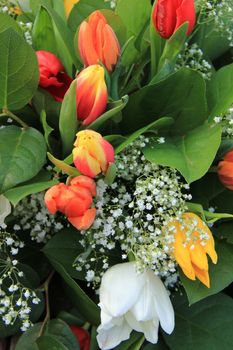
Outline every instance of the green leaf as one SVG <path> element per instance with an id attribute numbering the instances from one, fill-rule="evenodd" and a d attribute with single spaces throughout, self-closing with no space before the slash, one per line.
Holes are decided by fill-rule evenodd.
<path id="1" fill-rule="evenodd" d="M 209 261 L 210 288 L 208 288 L 202 284 L 199 280 L 192 281 L 189 279 L 181 272 L 180 273 L 181 280 L 187 294 L 190 305 L 211 295 L 216 294 L 225 288 L 231 283 L 233 282 L 233 268 L 232 270 L 233 262 L 233 246 L 229 244 L 222 240 L 216 240 L 216 250 L 218 257 L 218 261 L 216 265 Z M 219 231 L 219 237 L 221 234 L 221 225 Z"/>
<path id="2" fill-rule="evenodd" d="M 86 19 L 93 11 L 103 9 L 109 9 L 111 5 L 107 2 L 102 1 L 104 0 L 84 0 L 86 1 L 81 1 L 74 5 L 73 9 L 72 10 L 68 19 L 68 24 L 72 31 L 75 32 L 82 21 Z"/>
<path id="3" fill-rule="evenodd" d="M 132 132 L 164 116 L 170 117 L 174 118 L 175 122 L 170 131 L 174 134 L 183 134 L 202 124 L 207 119 L 207 107 L 205 87 L 205 81 L 199 73 L 187 68 L 183 68 L 156 84 L 148 85 L 136 92 L 130 95 L 129 101 L 123 111 L 123 119 L 121 125 L 122 132 L 125 134 Z"/>
<path id="4" fill-rule="evenodd" d="M 137 0 L 118 0 L 115 11 L 119 16 L 122 20 L 124 24 L 127 29 L 126 37 L 126 41 L 133 36 L 135 38 L 129 44 L 127 48 L 124 52 L 122 57 L 122 61 L 123 65 L 127 66 L 133 64 L 135 59 L 138 61 L 139 55 L 143 53 L 148 44 L 145 42 L 141 42 L 143 40 L 138 40 L 142 45 L 138 44 L 137 40 L 142 38 L 147 26 L 149 26 L 151 11 L 151 5 L 150 0 L 143 0 L 145 1 Z M 133 16 L 131 15 L 133 10 Z"/>
<path id="5" fill-rule="evenodd" d="M 72 265 L 73 265 L 74 261 L 79 254 L 83 252 L 83 248 L 80 244 L 81 236 L 77 230 L 72 228 L 68 228 L 70 229 L 65 229 L 60 231 L 50 239 L 48 243 L 43 247 L 43 252 L 49 260 L 53 260 L 58 262 L 64 267 L 71 277 L 76 278 L 84 278 L 84 274 L 75 270 Z"/>
<path id="6" fill-rule="evenodd" d="M 35 19 L 32 32 L 33 48 L 36 50 L 44 50 L 49 51 L 57 56 L 58 52 L 53 28 L 53 24 L 50 16 L 46 10 L 42 7 L 38 10 L 38 11 Z"/>
<path id="7" fill-rule="evenodd" d="M 13 29 L 10 28 L 0 33 L 0 53 L 1 51 L 0 60 L 0 108 L 7 108 L 11 110 L 19 109 L 25 106 L 31 99 L 37 87 L 39 75 L 37 59 L 35 54 L 30 45 L 28 45 L 22 37 Z"/>
<path id="8" fill-rule="evenodd" d="M 59 120 L 59 128 L 62 142 L 63 150 L 63 155 L 66 156 L 72 151 L 74 141 L 78 126 L 77 114 L 76 99 L 76 95 L 77 83 L 76 78 L 71 84 L 69 88 L 64 97 L 61 108 Z"/>
<path id="9" fill-rule="evenodd" d="M 73 70 L 73 65 L 77 66 L 78 64 L 73 45 L 73 37 L 72 33 L 66 25 L 66 22 L 62 20 L 62 19 L 53 9 L 47 2 L 46 0 L 40 0 L 43 8 L 45 8 L 51 18 L 53 26 L 54 33 L 56 40 L 58 56 L 61 60 L 65 67 L 67 72 L 70 76 L 72 76 Z"/>
<path id="10" fill-rule="evenodd" d="M 157 141 L 146 147 L 143 151 L 145 156 L 149 161 L 165 166 L 169 166 L 177 169 L 184 177 L 188 183 L 192 182 L 202 177 L 206 173 L 213 161 L 221 140 L 221 131 L 220 127 L 206 124 L 203 125 L 193 130 L 188 132 L 183 136 L 165 137 L 165 143 L 159 145 Z"/>
<path id="11" fill-rule="evenodd" d="M 38 350 L 38 345 L 37 347 L 36 341 L 38 337 L 42 324 L 43 323 L 38 323 L 21 335 L 17 343 L 15 350 Z"/>
<path id="12" fill-rule="evenodd" d="M 159 333 L 159 339 L 157 344 L 150 344 L 152 343 L 145 345 L 147 346 L 143 347 L 143 350 L 168 350 L 170 349 L 166 344 L 163 339 L 161 335 Z"/>
<path id="13" fill-rule="evenodd" d="M 164 338 L 169 347 L 173 350 L 210 350 L 214 349 L 229 350 L 233 348 L 233 334 L 232 330 L 233 318 L 233 301 L 231 297 L 221 294 L 211 297 L 188 308 L 185 298 L 180 296 L 174 299 L 176 320 L 175 325 L 175 329 L 171 335 L 164 334 Z"/>
<path id="14" fill-rule="evenodd" d="M 20 186 L 13 188 L 9 190 L 4 193 L 4 196 L 7 197 L 10 202 L 15 206 L 19 203 L 19 201 L 26 197 L 26 196 L 40 192 L 45 190 L 59 183 L 58 180 L 53 180 L 49 181 L 43 182 L 38 182 L 22 186 Z"/>
<path id="15" fill-rule="evenodd" d="M 89 126 L 88 124 L 88 129 L 97 130 L 99 130 L 102 125 L 108 120 L 115 117 L 117 114 L 123 110 L 128 102 L 128 95 L 124 96 L 118 101 L 115 101 L 112 107 L 114 107 L 107 111 L 99 117 L 92 123 Z"/>
<path id="16" fill-rule="evenodd" d="M 209 118 L 212 119 L 216 116 L 220 115 L 225 112 L 229 109 L 233 102 L 233 93 L 232 89 L 233 83 L 233 64 L 230 64 L 223 67 L 216 72 L 211 80 L 207 86 L 208 86 L 207 92 L 209 108 L 211 113 Z"/>
<path id="17" fill-rule="evenodd" d="M 51 149 L 50 144 L 49 137 L 51 133 L 52 133 L 54 129 L 50 127 L 48 123 L 47 124 L 47 119 L 45 110 L 42 110 L 41 115 L 40 117 L 44 132 L 44 137 L 47 145 L 49 149 Z"/>
<path id="18" fill-rule="evenodd" d="M 118 350 L 127 350 L 131 349 L 131 346 L 135 345 L 133 344 L 137 344 L 137 342 L 141 340 L 142 336 L 142 334 L 137 332 L 133 331 L 131 334 L 129 339 L 125 341 L 124 341 L 119 345 L 115 348 Z"/>
<path id="19" fill-rule="evenodd" d="M 153 131 L 164 127 L 173 124 L 174 120 L 171 118 L 167 117 L 163 117 L 148 125 L 138 130 L 132 134 L 123 142 L 116 148 L 115 153 L 117 154 L 119 153 L 125 148 L 129 145 L 141 135 L 152 130 L 154 130 Z"/>
<path id="20" fill-rule="evenodd" d="M 79 171 L 76 168 L 69 165 L 64 161 L 62 161 L 56 158 L 51 154 L 48 151 L 48 157 L 51 162 L 56 166 L 56 168 L 60 169 L 60 170 L 68 175 L 72 176 L 76 176 L 80 175 Z"/>
<path id="21" fill-rule="evenodd" d="M 61 343 L 57 338 L 50 336 L 41 336 L 43 337 L 39 337 L 36 341 L 37 345 L 39 350 L 53 349 L 60 350 L 68 350 L 68 348 Z"/>
<path id="22" fill-rule="evenodd" d="M 0 13 L 0 33 L 4 32 L 5 30 L 10 28 L 14 30 L 22 37 L 23 37 L 23 33 L 21 29 L 17 23 L 11 16 L 4 13 Z"/>
<path id="23" fill-rule="evenodd" d="M 117 168 L 115 164 L 116 163 L 111 163 L 109 166 L 107 171 L 105 177 L 104 181 L 109 185 L 111 185 L 113 183 L 117 173 Z"/>
<path id="24" fill-rule="evenodd" d="M 4 192 L 14 186 L 30 179 L 38 173 L 44 164 L 46 159 L 46 146 L 42 134 L 33 128 L 22 129 L 15 126 L 9 126 L 0 130 L 0 165 L 1 169 L 0 178 L 0 193 Z"/>

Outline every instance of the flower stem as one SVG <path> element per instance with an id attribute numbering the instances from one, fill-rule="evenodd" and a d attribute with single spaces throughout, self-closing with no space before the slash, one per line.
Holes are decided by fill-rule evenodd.
<path id="1" fill-rule="evenodd" d="M 14 120 L 24 128 L 28 128 L 29 126 L 17 116 L 7 109 L 5 107 L 2 111 L 2 114 L 1 112 L 0 117 L 7 116 L 13 119 Z"/>

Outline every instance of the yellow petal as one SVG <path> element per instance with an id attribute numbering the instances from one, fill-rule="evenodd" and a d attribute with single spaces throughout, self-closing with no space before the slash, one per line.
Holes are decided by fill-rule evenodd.
<path id="1" fill-rule="evenodd" d="M 198 268 L 198 267 L 193 264 L 193 269 L 194 267 L 196 277 L 207 287 L 210 288 L 210 282 L 208 270 L 203 270 Z"/>
<path id="2" fill-rule="evenodd" d="M 192 244 L 194 245 L 194 248 L 192 250 L 190 247 L 190 254 L 192 263 L 193 263 L 199 268 L 202 270 L 208 270 L 208 262 L 206 254 L 204 250 L 201 245 L 197 242 Z"/>

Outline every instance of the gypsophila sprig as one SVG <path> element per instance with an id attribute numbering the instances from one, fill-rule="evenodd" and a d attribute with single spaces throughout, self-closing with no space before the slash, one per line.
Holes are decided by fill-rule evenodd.
<path id="1" fill-rule="evenodd" d="M 51 215 L 45 206 L 44 201 L 44 191 L 30 196 L 25 198 L 17 205 L 12 214 L 17 219 L 17 223 L 13 227 L 14 231 L 24 230 L 28 230 L 30 233 L 31 239 L 36 241 L 38 243 L 46 243 L 51 237 L 55 233 L 59 231 L 64 227 L 63 223 L 63 219 L 58 215 Z"/>
<path id="2" fill-rule="evenodd" d="M 21 330 L 26 331 L 31 325 L 30 317 L 31 311 L 31 306 L 34 304 L 39 304 L 40 300 L 34 290 L 24 285 L 24 273 L 20 268 L 20 264 L 16 257 L 20 249 L 24 247 L 24 243 L 18 240 L 18 237 L 6 232 L 0 232 L 0 317 L 5 325 L 13 325 L 19 319 L 21 323 Z"/>
<path id="3" fill-rule="evenodd" d="M 183 183 L 176 170 L 166 167 L 161 167 L 146 160 L 142 152 L 149 139 L 142 136 L 120 154 L 115 159 L 118 172 L 116 179 L 111 186 L 107 186 L 101 178 L 97 183 L 97 200 L 96 204 L 97 212 L 96 220 L 91 228 L 83 233 L 82 245 L 87 248 L 90 244 L 94 252 L 99 251 L 103 262 L 101 270 L 97 258 L 97 253 L 91 255 L 91 259 L 83 260 L 83 256 L 75 261 L 77 270 L 84 268 L 87 272 L 86 278 L 88 282 L 98 283 L 102 272 L 109 267 L 109 261 L 112 251 L 120 247 L 122 252 L 121 258 L 125 260 L 130 252 L 134 254 L 138 271 L 143 271 L 146 267 L 151 269 L 173 285 L 177 280 L 176 265 L 173 259 L 167 254 L 173 235 L 168 232 L 163 233 L 161 227 L 174 217 L 180 218 L 187 208 L 184 201 L 192 199 L 190 195 L 185 193 L 189 186 Z M 98 271 L 93 267 L 98 264 Z"/>
<path id="4" fill-rule="evenodd" d="M 210 0 L 208 1 L 204 0 L 199 1 L 200 10 L 200 14 L 198 20 L 198 24 L 205 23 L 213 23 L 213 31 L 219 34 L 228 40 L 230 46 L 233 46 L 233 4 L 232 0 Z"/>
<path id="5" fill-rule="evenodd" d="M 232 107 L 228 109 L 228 110 L 224 115 L 220 116 L 216 116 L 214 119 L 215 123 L 219 124 L 220 122 L 222 126 L 222 128 L 223 136 L 227 138 L 232 138 L 233 136 L 233 107 Z"/>
<path id="6" fill-rule="evenodd" d="M 212 70 L 212 67 L 207 60 L 205 60 L 203 56 L 203 52 L 198 46 L 196 43 L 191 45 L 190 47 L 188 43 L 185 43 L 185 44 L 183 52 L 178 55 L 178 58 L 176 63 L 175 68 L 176 71 L 182 67 L 186 67 L 194 70 L 200 72 L 204 79 L 210 80 L 212 73 L 211 68 Z"/>

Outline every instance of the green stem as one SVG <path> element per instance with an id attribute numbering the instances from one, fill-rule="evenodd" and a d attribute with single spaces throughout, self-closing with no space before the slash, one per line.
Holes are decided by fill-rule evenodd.
<path id="1" fill-rule="evenodd" d="M 2 114 L 1 112 L 0 117 L 7 116 L 13 119 L 14 120 L 24 128 L 28 128 L 29 126 L 17 116 L 7 109 L 4 108 L 2 111 Z"/>

